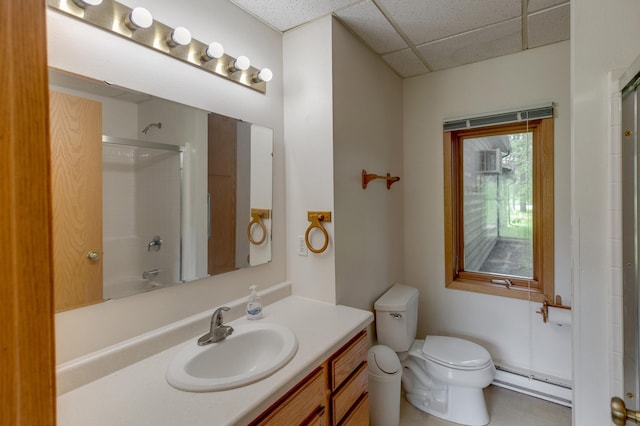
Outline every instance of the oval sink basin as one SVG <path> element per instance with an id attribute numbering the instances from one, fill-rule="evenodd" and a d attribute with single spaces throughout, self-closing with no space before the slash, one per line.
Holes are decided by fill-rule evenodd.
<path id="1" fill-rule="evenodd" d="M 196 392 L 216 391 L 240 387 L 263 379 L 286 365 L 295 354 L 298 345 L 296 335 L 288 328 L 279 324 L 267 323 L 235 325 L 232 335 L 221 341 L 203 346 L 198 346 L 195 339 L 177 353 L 167 369 L 166 378 L 170 385 L 181 390 Z"/>

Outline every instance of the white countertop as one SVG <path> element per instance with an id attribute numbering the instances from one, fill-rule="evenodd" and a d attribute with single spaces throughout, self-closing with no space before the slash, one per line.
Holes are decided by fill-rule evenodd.
<path id="1" fill-rule="evenodd" d="M 58 422 L 59 426 L 142 425 L 226 425 L 247 424 L 282 396 L 289 389 L 319 365 L 357 333 L 374 320 L 371 312 L 347 307 L 334 305 L 294 296 L 290 296 L 265 307 L 262 322 L 271 322 L 285 325 L 292 329 L 297 337 L 299 346 L 296 354 L 286 366 L 265 379 L 243 387 L 224 391 L 199 393 L 186 392 L 175 389 L 166 382 L 165 375 L 168 364 L 184 344 L 180 344 L 64 394 L 57 398 Z M 252 322 L 242 318 L 228 323 L 233 326 Z"/>

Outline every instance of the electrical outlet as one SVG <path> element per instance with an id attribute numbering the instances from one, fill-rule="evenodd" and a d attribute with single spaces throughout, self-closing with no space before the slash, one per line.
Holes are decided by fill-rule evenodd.
<path id="1" fill-rule="evenodd" d="M 308 256 L 308 249 L 305 241 L 305 237 L 302 235 L 300 235 L 296 238 L 298 238 L 297 252 L 298 256 Z"/>

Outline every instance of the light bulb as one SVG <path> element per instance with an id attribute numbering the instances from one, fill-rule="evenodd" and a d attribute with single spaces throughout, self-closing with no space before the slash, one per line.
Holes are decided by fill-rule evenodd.
<path id="1" fill-rule="evenodd" d="M 236 60 L 231 63 L 230 67 L 230 71 L 233 72 L 239 71 L 243 71 L 247 70 L 250 66 L 250 61 L 248 57 L 244 56 L 239 56 Z"/>
<path id="2" fill-rule="evenodd" d="M 268 68 L 264 68 L 258 72 L 254 79 L 254 82 L 268 82 L 272 80 L 273 76 L 273 75 L 272 71 Z"/>
<path id="3" fill-rule="evenodd" d="M 186 28 L 182 27 L 176 27 L 171 33 L 167 41 L 170 47 L 174 47 L 179 45 L 182 46 L 186 46 L 190 44 L 192 39 L 191 34 Z"/>
<path id="4" fill-rule="evenodd" d="M 224 48 L 220 43 L 216 42 L 211 42 L 207 48 L 203 50 L 202 54 L 201 54 L 203 61 L 208 61 L 213 59 L 217 59 L 221 58 L 224 54 Z"/>
<path id="5" fill-rule="evenodd" d="M 150 12 L 146 9 L 142 7 L 135 7 L 125 19 L 125 23 L 128 28 L 132 30 L 143 29 L 149 28 L 153 23 L 153 18 Z"/>
<path id="6" fill-rule="evenodd" d="M 73 0 L 74 3 L 78 6 L 82 8 L 86 8 L 88 6 L 98 6 L 102 4 L 103 0 Z"/>

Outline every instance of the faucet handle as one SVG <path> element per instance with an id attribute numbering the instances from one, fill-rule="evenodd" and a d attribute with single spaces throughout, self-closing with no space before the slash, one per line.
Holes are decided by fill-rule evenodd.
<path id="1" fill-rule="evenodd" d="M 223 322 L 223 317 L 222 312 L 225 311 L 225 312 L 230 310 L 230 308 L 226 306 L 222 306 L 222 307 L 217 308 L 214 312 L 212 316 L 212 323 L 216 322 L 215 323 L 216 326 L 221 326 Z"/>
<path id="2" fill-rule="evenodd" d="M 223 306 L 216 309 L 212 315 L 211 319 L 210 328 L 209 332 L 198 339 L 198 345 L 203 346 L 211 343 L 215 343 L 219 341 L 224 339 L 233 332 L 233 328 L 228 326 L 223 326 L 223 317 L 222 312 L 231 310 L 228 306 Z"/>

